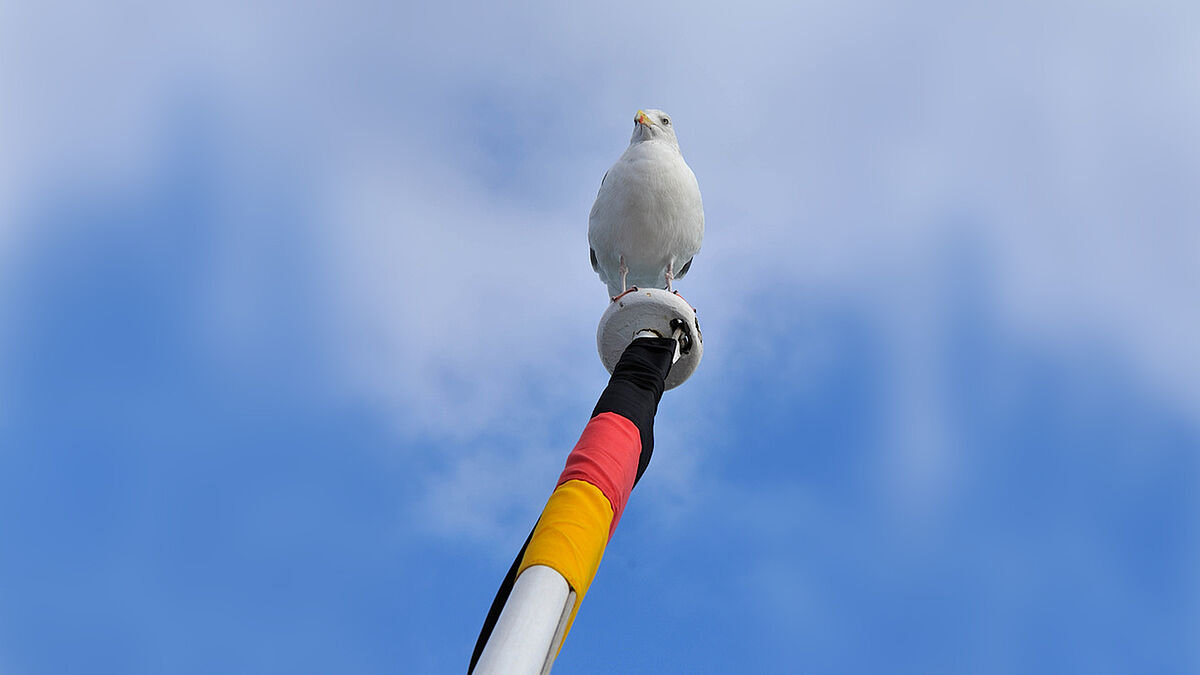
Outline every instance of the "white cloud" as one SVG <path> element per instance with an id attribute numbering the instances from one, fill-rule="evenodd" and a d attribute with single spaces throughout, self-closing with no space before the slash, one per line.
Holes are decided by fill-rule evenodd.
<path id="1" fill-rule="evenodd" d="M 488 544 L 499 555 L 512 556 L 515 542 L 522 541 L 534 523 L 554 487 L 565 451 L 555 448 L 526 446 L 502 448 L 485 445 L 462 452 L 447 472 L 435 474 L 423 485 L 418 499 L 413 503 L 409 521 L 434 534 L 468 538 Z"/>
<path id="2" fill-rule="evenodd" d="M 854 299 L 879 312 L 883 334 L 900 362 L 921 363 L 935 347 L 916 324 L 941 298 L 926 288 L 924 261 L 962 230 L 986 249 L 1001 315 L 1015 331 L 1043 339 L 1111 341 L 1155 383 L 1200 412 L 1200 315 L 1193 310 L 1200 286 L 1200 159 L 1200 53 L 1187 29 L 1198 11 L 1188 4 L 1079 9 L 1070 3 L 996 9 L 832 3 L 747 5 L 737 11 L 667 2 L 623 6 L 299 5 L 283 11 L 234 3 L 111 8 L 91 13 L 41 3 L 4 9 L 0 97 L 22 104 L 0 109 L 0 202 L 9 205 L 0 229 L 0 257 L 20 224 L 16 216 L 66 177 L 128 184 L 146 181 L 170 106 L 203 104 L 225 120 L 240 158 L 263 152 L 289 165 L 310 192 L 322 253 L 311 272 L 321 285 L 332 361 L 349 396 L 369 398 L 405 432 L 468 440 L 492 431 L 529 398 L 587 407 L 603 382 L 590 340 L 604 293 L 584 261 L 586 215 L 601 173 L 623 148 L 636 107 L 664 106 L 679 120 L 682 148 L 701 180 L 708 216 L 708 240 L 682 290 L 701 310 L 707 335 L 720 339 L 744 331 L 746 294 L 777 286 Z M 929 406 L 900 415 L 912 423 L 913 447 L 938 448 L 939 412 Z M 468 482 L 485 458 L 465 455 L 451 476 Z M 947 471 L 952 459 L 929 452 L 927 478 Z M 917 391 L 932 386 L 915 371 L 903 376 Z"/>

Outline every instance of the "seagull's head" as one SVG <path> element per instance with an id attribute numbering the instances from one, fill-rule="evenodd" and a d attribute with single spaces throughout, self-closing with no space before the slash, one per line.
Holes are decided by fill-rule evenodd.
<path id="1" fill-rule="evenodd" d="M 659 141 L 664 141 L 678 148 L 678 144 L 672 120 L 668 114 L 660 110 L 654 109 L 646 109 L 637 111 L 634 120 L 634 130 L 630 143 L 635 143 L 654 140 Z"/>

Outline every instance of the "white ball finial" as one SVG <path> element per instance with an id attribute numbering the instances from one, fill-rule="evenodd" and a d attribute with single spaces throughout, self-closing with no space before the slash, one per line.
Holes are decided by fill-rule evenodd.
<path id="1" fill-rule="evenodd" d="M 601 360 L 607 370 L 611 373 L 627 346 L 643 331 L 650 331 L 661 337 L 676 338 L 678 343 L 676 359 L 665 382 L 665 389 L 677 387 L 689 378 L 698 365 L 703 353 L 703 342 L 695 310 L 680 296 L 662 289 L 650 288 L 627 292 L 611 303 L 600 320 L 597 333 L 597 346 Z"/>

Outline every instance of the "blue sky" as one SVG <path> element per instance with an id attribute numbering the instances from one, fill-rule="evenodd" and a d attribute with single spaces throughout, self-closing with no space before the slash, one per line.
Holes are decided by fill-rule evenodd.
<path id="1" fill-rule="evenodd" d="M 1196 672 L 1200 665 L 1200 236 L 1200 10 L 1188 3 L 915 3 L 747 3 L 735 9 L 660 2 L 593 7 L 297 3 L 286 8 L 237 3 L 79 5 L 23 2 L 0 9 L 0 250 L 0 668 L 3 673 L 461 673 L 493 593 L 537 514 L 607 378 L 594 351 L 594 327 L 607 301 L 586 259 L 586 217 L 602 174 L 623 149 L 637 108 L 669 110 L 706 199 L 707 241 L 681 291 L 699 310 L 707 343 L 702 368 L 660 405 L 654 461 L 633 496 L 554 672 L 559 673 L 927 673 Z"/>

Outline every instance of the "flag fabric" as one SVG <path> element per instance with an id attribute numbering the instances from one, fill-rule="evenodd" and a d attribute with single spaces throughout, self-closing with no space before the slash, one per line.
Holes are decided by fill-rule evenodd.
<path id="1" fill-rule="evenodd" d="M 468 672 L 473 670 L 518 576 L 532 565 L 547 565 L 562 575 L 577 595 L 564 634 L 564 638 L 597 571 L 606 546 L 613 535 L 635 484 L 645 472 L 653 451 L 653 423 L 676 348 L 676 341 L 664 338 L 643 338 L 634 340 L 624 352 L 579 439 L 569 455 L 547 504 L 495 597 L 474 650 Z"/>

